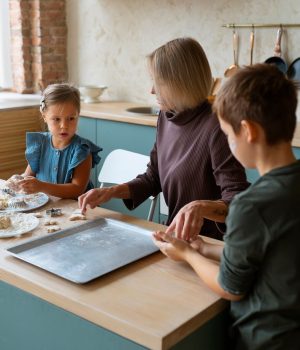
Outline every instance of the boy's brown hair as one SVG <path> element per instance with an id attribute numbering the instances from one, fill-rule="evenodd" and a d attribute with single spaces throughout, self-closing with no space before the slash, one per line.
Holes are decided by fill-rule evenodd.
<path id="1" fill-rule="evenodd" d="M 242 120 L 248 120 L 258 123 L 263 129 L 265 133 L 267 143 L 271 145 L 284 141 L 292 141 L 296 123 L 297 92 L 296 85 L 285 77 L 279 69 L 272 65 L 268 64 L 256 64 L 256 65 L 245 67 L 240 70 L 226 82 L 219 92 L 214 103 L 213 108 L 220 118 L 231 125 L 235 133 L 238 134 L 240 129 Z"/>

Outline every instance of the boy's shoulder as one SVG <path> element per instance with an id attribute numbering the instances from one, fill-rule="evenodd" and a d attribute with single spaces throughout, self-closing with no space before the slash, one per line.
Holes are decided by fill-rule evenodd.
<path id="1" fill-rule="evenodd" d="M 258 210 L 265 207 L 272 207 L 283 206 L 287 203 L 300 204 L 300 160 L 299 160 L 291 165 L 275 169 L 266 174 L 261 177 L 246 190 L 236 195 L 232 202 L 232 206 L 236 209 L 246 206 L 255 208 Z"/>

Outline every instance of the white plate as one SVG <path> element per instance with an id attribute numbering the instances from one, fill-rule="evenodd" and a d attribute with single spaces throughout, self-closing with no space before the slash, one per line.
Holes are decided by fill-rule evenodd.
<path id="1" fill-rule="evenodd" d="M 4 215 L 11 217 L 10 218 L 11 220 L 11 225 L 9 228 L 5 229 L 0 229 L 0 238 L 6 238 L 18 236 L 25 233 L 29 232 L 36 228 L 39 224 L 39 220 L 33 214 L 17 213 L 8 213 Z M 0 214 L 1 217 L 5 214 Z"/>
<path id="2" fill-rule="evenodd" d="M 11 198 L 24 198 L 24 200 L 26 204 L 26 206 L 19 208 L 8 208 L 1 210 L 0 209 L 0 213 L 23 212 L 25 212 L 33 210 L 41 207 L 46 204 L 49 200 L 49 197 L 44 193 L 40 192 L 38 193 L 26 195 L 24 194 L 16 194 L 16 196 Z"/>

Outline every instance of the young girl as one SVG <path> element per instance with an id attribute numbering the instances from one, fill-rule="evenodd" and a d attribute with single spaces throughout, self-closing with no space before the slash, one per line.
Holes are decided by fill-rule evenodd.
<path id="1" fill-rule="evenodd" d="M 80 94 L 78 89 L 68 84 L 52 84 L 47 87 L 44 92 L 41 100 L 40 109 L 42 117 L 48 128 L 49 132 L 28 132 L 26 136 L 26 157 L 28 165 L 23 175 L 25 179 L 18 182 L 19 188 L 26 193 L 44 192 L 44 193 L 62 198 L 76 198 L 93 187 L 89 179 L 91 168 L 98 164 L 100 160 L 98 153 L 102 149 L 89 141 L 82 138 L 76 134 L 80 109 Z"/>

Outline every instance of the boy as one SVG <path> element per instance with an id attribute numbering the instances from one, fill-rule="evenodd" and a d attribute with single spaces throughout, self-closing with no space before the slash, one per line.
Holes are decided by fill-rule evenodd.
<path id="1" fill-rule="evenodd" d="M 204 282 L 222 297 L 231 301 L 231 313 L 233 317 L 233 331 L 236 349 L 250 350 L 265 349 L 300 349 L 300 161 L 296 160 L 292 152 L 291 143 L 296 123 L 297 94 L 295 86 L 275 67 L 271 65 L 259 64 L 239 70 L 223 87 L 214 102 L 214 107 L 233 154 L 246 168 L 256 168 L 260 174 L 261 178 L 246 190 L 235 197 L 230 206 L 226 222 L 227 228 L 224 247 L 204 242 L 201 238 L 191 243 L 179 240 L 162 232 L 154 233 L 155 242 L 164 254 L 175 260 L 188 262 Z"/>

